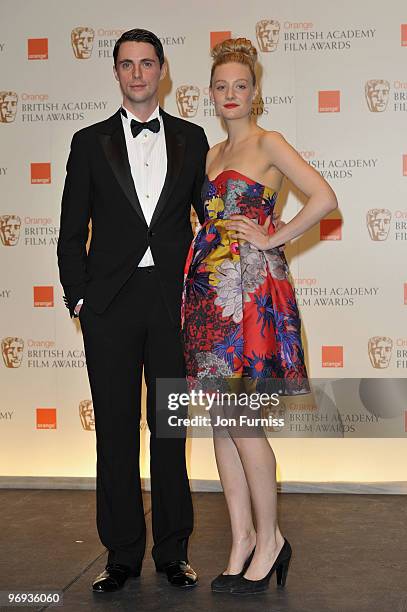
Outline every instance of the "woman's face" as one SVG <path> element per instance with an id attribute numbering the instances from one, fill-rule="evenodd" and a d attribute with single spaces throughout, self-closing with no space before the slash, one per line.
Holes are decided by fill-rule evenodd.
<path id="1" fill-rule="evenodd" d="M 253 84 L 252 76 L 249 68 L 247 65 L 235 62 L 231 62 L 217 66 L 214 72 L 210 90 L 211 96 L 215 105 L 216 113 L 226 120 L 238 119 L 250 115 L 253 99 L 257 92 L 256 88 Z"/>

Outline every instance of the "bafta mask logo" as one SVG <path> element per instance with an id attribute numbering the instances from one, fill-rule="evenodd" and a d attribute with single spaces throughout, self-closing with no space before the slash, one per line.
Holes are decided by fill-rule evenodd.
<path id="1" fill-rule="evenodd" d="M 389 98 L 390 88 L 390 83 L 386 80 L 380 80 L 374 79 L 366 82 L 365 87 L 365 94 L 368 107 L 371 112 L 382 112 L 386 110 Z"/>
<path id="2" fill-rule="evenodd" d="M 195 117 L 198 109 L 200 96 L 200 91 L 198 87 L 191 85 L 184 85 L 177 88 L 176 93 L 176 100 L 179 114 L 184 118 L 188 118 Z"/>
<path id="3" fill-rule="evenodd" d="M 18 96 L 15 92 L 9 91 L 0 91 L 0 123 L 10 123 L 14 122 L 16 116 L 17 110 Z"/>
<path id="4" fill-rule="evenodd" d="M 95 431 L 95 422 L 94 417 L 93 402 L 90 400 L 82 400 L 79 405 L 79 413 L 82 426 L 84 430 L 89 431 Z"/>
<path id="5" fill-rule="evenodd" d="M 375 241 L 383 241 L 387 239 L 389 234 L 391 218 L 391 212 L 387 209 L 382 209 L 376 208 L 368 210 L 366 217 L 366 221 L 369 234 L 371 239 Z"/>
<path id="6" fill-rule="evenodd" d="M 378 369 L 383 369 L 388 367 L 391 359 L 393 342 L 391 338 L 383 336 L 376 336 L 369 339 L 368 344 L 368 351 L 370 360 L 373 368 Z"/>
<path id="7" fill-rule="evenodd" d="M 271 52 L 276 50 L 278 45 L 280 29 L 280 24 L 278 21 L 269 19 L 263 19 L 256 23 L 256 35 L 260 51 L 265 52 Z"/>
<path id="8" fill-rule="evenodd" d="M 23 356 L 24 342 L 21 338 L 15 337 L 4 337 L 1 342 L 1 346 L 4 363 L 7 368 L 17 368 L 21 366 Z"/>
<path id="9" fill-rule="evenodd" d="M 81 26 L 73 29 L 71 33 L 71 42 L 75 57 L 78 59 L 90 59 L 92 52 L 95 33 L 93 29 L 88 27 L 81 27 Z"/>
<path id="10" fill-rule="evenodd" d="M 21 222 L 20 217 L 13 215 L 2 215 L 0 218 L 0 235 L 1 241 L 4 246 L 14 246 L 18 243 L 20 234 Z"/>
<path id="11" fill-rule="evenodd" d="M 191 206 L 191 211 L 190 218 L 192 229 L 194 236 L 196 235 L 199 230 L 201 226 L 197 215 L 194 209 Z"/>

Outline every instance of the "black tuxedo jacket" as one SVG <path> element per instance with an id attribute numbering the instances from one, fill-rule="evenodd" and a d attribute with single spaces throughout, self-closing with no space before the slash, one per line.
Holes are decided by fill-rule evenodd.
<path id="1" fill-rule="evenodd" d="M 167 176 L 149 228 L 144 218 L 132 178 L 120 112 L 106 120 L 78 131 L 73 137 L 67 165 L 67 172 L 63 194 L 59 237 L 57 250 L 60 278 L 65 294 L 65 301 L 71 315 L 78 300 L 83 297 L 88 305 L 98 314 L 104 311 L 134 271 L 146 250 L 150 246 L 168 309 L 175 325 L 179 326 L 184 263 L 192 238 L 189 206 L 193 205 L 200 221 L 203 222 L 203 206 L 201 192 L 205 174 L 205 160 L 209 146 L 204 132 L 201 127 L 170 115 L 160 109 L 164 124 L 167 153 Z M 88 254 L 86 248 L 90 218 L 92 225 L 92 237 Z M 149 300 L 148 295 L 140 295 L 140 300 Z"/>

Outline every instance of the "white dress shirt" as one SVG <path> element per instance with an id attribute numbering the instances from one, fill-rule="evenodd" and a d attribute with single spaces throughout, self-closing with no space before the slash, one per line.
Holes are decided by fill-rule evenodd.
<path id="1" fill-rule="evenodd" d="M 128 117 L 121 115 L 129 161 L 133 180 L 138 197 L 146 221 L 149 226 L 165 181 L 167 170 L 167 157 L 165 135 L 163 122 L 158 105 L 147 120 L 148 121 L 157 117 L 160 122 L 160 131 L 156 133 L 144 128 L 137 136 L 133 137 L 130 126 L 131 120 L 141 121 L 138 117 L 131 113 L 128 109 L 124 109 Z M 144 267 L 154 265 L 154 262 L 150 247 L 149 246 L 137 266 Z M 78 306 L 83 303 L 82 297 L 77 303 Z"/>
<path id="2" fill-rule="evenodd" d="M 158 118 L 160 122 L 160 131 L 156 133 L 144 128 L 137 136 L 133 137 L 130 126 L 131 120 L 142 121 L 127 109 L 125 109 L 127 117 L 121 114 L 129 161 L 134 184 L 144 216 L 149 226 L 164 184 L 167 170 L 167 157 L 165 135 L 162 117 L 161 118 L 158 105 L 147 120 Z M 142 267 L 154 265 L 151 250 L 149 246 L 138 265 Z"/>

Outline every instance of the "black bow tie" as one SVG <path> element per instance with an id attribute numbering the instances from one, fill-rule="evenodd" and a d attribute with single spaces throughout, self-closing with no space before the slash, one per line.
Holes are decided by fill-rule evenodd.
<path id="1" fill-rule="evenodd" d="M 133 119 L 131 120 L 130 125 L 131 130 L 133 137 L 136 137 L 143 129 L 147 129 L 155 133 L 159 132 L 160 128 L 160 123 L 158 118 L 155 118 L 147 122 L 140 122 Z"/>

